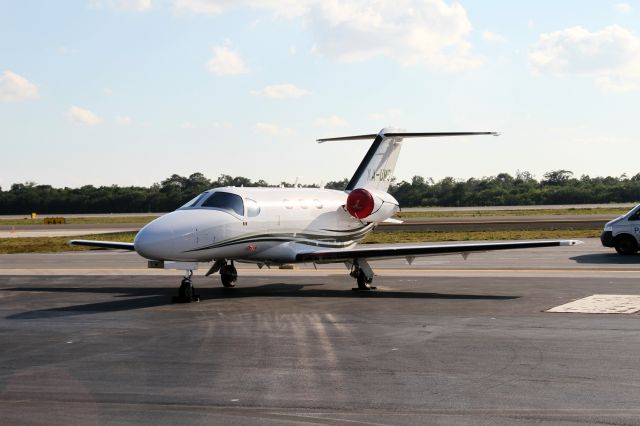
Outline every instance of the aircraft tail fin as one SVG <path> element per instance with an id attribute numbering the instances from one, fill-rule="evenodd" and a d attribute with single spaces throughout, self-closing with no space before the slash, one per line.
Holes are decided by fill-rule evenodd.
<path id="1" fill-rule="evenodd" d="M 384 128 L 377 134 L 370 134 L 320 139 L 316 140 L 320 143 L 332 141 L 338 141 L 372 139 L 374 140 L 362 161 L 345 189 L 347 191 L 351 191 L 357 188 L 363 188 L 387 192 L 391 182 L 399 154 L 403 138 L 420 137 L 436 137 L 455 136 L 488 135 L 498 136 L 499 134 L 495 132 L 430 132 L 410 133 Z"/>

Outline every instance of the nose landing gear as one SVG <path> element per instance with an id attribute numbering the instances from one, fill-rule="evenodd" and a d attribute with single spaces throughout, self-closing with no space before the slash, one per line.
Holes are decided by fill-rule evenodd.
<path id="1" fill-rule="evenodd" d="M 237 280 L 238 275 L 235 267 L 233 261 L 230 262 L 232 263 L 223 265 L 220 269 L 221 280 L 224 287 L 229 288 L 235 287 L 235 283 Z"/>
<path id="2" fill-rule="evenodd" d="M 206 276 L 212 275 L 219 271 L 220 273 L 222 283 L 225 288 L 230 288 L 235 287 L 235 283 L 237 280 L 238 275 L 232 259 L 229 264 L 226 259 L 217 259 L 213 265 L 205 275 Z"/>
<path id="3" fill-rule="evenodd" d="M 193 270 L 187 270 L 179 288 L 178 296 L 173 296 L 172 300 L 175 303 L 189 303 L 195 301 L 199 303 L 200 299 L 199 295 L 195 294 L 195 289 L 193 285 L 192 280 Z"/>

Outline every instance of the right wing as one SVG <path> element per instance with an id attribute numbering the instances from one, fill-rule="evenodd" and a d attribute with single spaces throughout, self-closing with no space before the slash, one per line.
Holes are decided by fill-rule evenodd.
<path id="1" fill-rule="evenodd" d="M 86 240 L 72 240 L 68 242 L 71 245 L 82 246 L 86 246 L 99 248 L 116 249 L 135 251 L 133 243 L 117 242 L 108 241 Z"/>
<path id="2" fill-rule="evenodd" d="M 379 245 L 367 248 L 366 246 L 352 249 L 323 249 L 316 251 L 303 252 L 296 255 L 296 261 L 322 263 L 335 263 L 360 259 L 368 259 L 372 260 L 402 258 L 412 259 L 416 257 L 459 253 L 465 255 L 471 252 L 484 252 L 488 251 L 545 247 L 580 245 L 581 241 L 573 240 L 539 240 L 537 241 L 518 241 L 487 243 L 457 244 L 443 244 L 433 245 L 419 244 L 413 245 L 399 244 Z"/>

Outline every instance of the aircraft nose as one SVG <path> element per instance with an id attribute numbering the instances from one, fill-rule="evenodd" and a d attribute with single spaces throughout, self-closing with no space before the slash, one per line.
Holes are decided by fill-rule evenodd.
<path id="1" fill-rule="evenodd" d="M 140 255 L 148 259 L 161 260 L 167 260 L 176 259 L 181 252 L 193 246 L 198 226 L 201 226 L 201 220 L 198 220 L 198 215 L 194 215 L 195 211 L 179 210 L 160 217 L 146 225 L 139 231 L 134 240 L 134 248 Z"/>

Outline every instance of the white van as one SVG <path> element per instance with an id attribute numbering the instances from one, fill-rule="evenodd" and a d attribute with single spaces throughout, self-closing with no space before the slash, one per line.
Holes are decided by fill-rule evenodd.
<path id="1" fill-rule="evenodd" d="M 614 247 L 617 252 L 623 255 L 631 255 L 637 253 L 640 248 L 640 205 L 637 205 L 624 215 L 606 223 L 600 238 L 604 247 Z"/>

